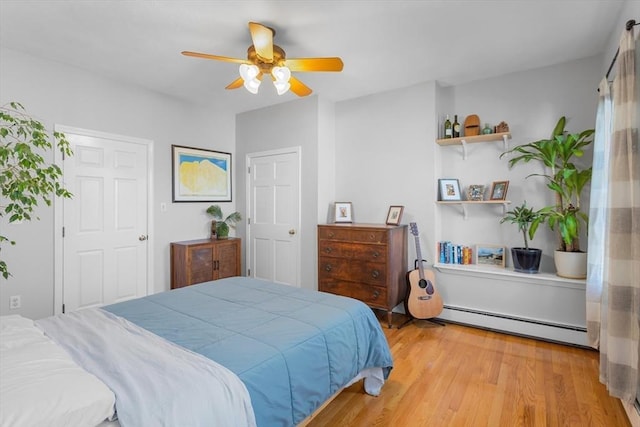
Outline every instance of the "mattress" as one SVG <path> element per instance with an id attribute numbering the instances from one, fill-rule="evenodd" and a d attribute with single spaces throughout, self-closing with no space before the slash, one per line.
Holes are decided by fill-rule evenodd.
<path id="1" fill-rule="evenodd" d="M 359 301 L 350 298 L 283 285 L 245 277 L 233 277 L 191 286 L 103 307 L 107 311 L 123 318 L 177 345 L 215 361 L 236 374 L 248 388 L 257 424 L 261 426 L 296 426 L 338 391 L 359 375 L 381 369 L 383 378 L 387 379 L 393 363 L 387 342 L 379 322 L 369 307 Z M 379 393 L 379 387 L 368 387 L 373 394 Z"/>
<path id="2" fill-rule="evenodd" d="M 114 415 L 115 396 L 109 388 L 99 379 L 82 368 L 59 346 L 50 339 L 29 319 L 16 315 L 0 316 L 0 426 L 6 427 L 61 426 L 94 426 Z"/>

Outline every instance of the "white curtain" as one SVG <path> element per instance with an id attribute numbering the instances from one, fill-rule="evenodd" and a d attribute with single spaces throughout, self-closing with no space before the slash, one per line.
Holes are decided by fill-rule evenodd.
<path id="1" fill-rule="evenodd" d="M 591 194 L 596 200 L 593 206 L 595 223 L 592 230 L 590 220 L 589 252 L 596 251 L 591 260 L 587 283 L 587 319 L 588 335 L 591 345 L 600 348 L 600 379 L 607 387 L 611 395 L 632 403 L 638 393 L 640 341 L 640 152 L 637 127 L 638 103 L 634 29 L 622 33 L 617 62 L 618 68 L 611 95 L 613 102 L 613 132 L 607 131 L 606 102 L 603 103 L 602 114 L 598 114 L 596 128 L 611 136 L 608 145 L 606 135 L 601 141 L 608 156 L 608 172 L 597 171 L 606 182 L 595 183 Z M 600 152 L 594 152 L 594 174 L 596 170 L 596 163 L 605 162 L 606 155 Z M 601 87 L 601 97 L 606 98 L 606 81 Z M 597 265 L 600 253 L 602 265 Z M 604 222 L 604 233 L 600 235 L 601 231 Z"/>
<path id="2" fill-rule="evenodd" d="M 607 305 L 603 300 L 603 285 L 605 266 L 606 229 L 608 197 L 609 156 L 610 144 L 612 129 L 612 103 L 609 83 L 605 76 L 598 87 L 599 97 L 596 118 L 590 199 L 588 242 L 588 260 L 586 286 L 586 312 L 588 341 L 591 346 L 597 349 L 600 343 L 601 304 Z"/>

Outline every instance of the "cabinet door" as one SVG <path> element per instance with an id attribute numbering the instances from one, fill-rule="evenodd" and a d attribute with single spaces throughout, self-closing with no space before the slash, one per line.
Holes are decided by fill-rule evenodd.
<path id="1" fill-rule="evenodd" d="M 214 251 L 213 247 L 209 245 L 210 246 L 196 246 L 189 248 L 189 262 L 188 269 L 190 276 L 188 285 L 214 280 Z"/>
<path id="2" fill-rule="evenodd" d="M 217 246 L 217 258 L 218 262 L 217 271 L 217 279 L 235 276 L 239 276 L 240 258 L 238 255 L 239 251 L 239 241 L 229 241 L 231 242 L 219 243 Z"/>

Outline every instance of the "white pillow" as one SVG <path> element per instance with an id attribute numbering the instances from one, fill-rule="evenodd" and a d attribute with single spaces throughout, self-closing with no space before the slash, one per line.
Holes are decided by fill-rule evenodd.
<path id="1" fill-rule="evenodd" d="M 31 320 L 18 315 L 0 316 L 0 426 L 14 427 L 25 426 L 94 426 L 113 416 L 114 412 L 115 397 L 110 389 L 97 378 L 77 365 L 63 349 L 46 336 Z"/>

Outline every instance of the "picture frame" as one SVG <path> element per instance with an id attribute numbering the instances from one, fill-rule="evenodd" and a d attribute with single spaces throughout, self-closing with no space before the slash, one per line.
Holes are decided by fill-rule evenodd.
<path id="1" fill-rule="evenodd" d="M 232 163 L 231 153 L 222 152 L 213 150 L 176 145 L 172 145 L 172 202 L 232 202 Z"/>
<path id="2" fill-rule="evenodd" d="M 506 256 L 506 247 L 497 245 L 483 244 L 477 244 L 476 246 L 474 255 L 475 259 L 475 264 L 493 266 L 501 268 L 505 268 Z"/>
<path id="3" fill-rule="evenodd" d="M 399 225 L 402 217 L 404 206 L 398 206 L 390 206 L 389 209 L 386 220 L 386 224 L 389 225 Z"/>
<path id="4" fill-rule="evenodd" d="M 352 212 L 352 202 L 336 202 L 335 204 L 334 223 L 353 223 L 352 217 L 353 219 Z"/>
<path id="5" fill-rule="evenodd" d="M 496 181 L 492 183 L 489 201 L 490 200 L 506 200 L 506 197 L 509 184 L 509 181 Z"/>
<path id="6" fill-rule="evenodd" d="M 467 189 L 467 200 L 472 201 L 483 201 L 484 199 L 485 186 L 483 185 L 469 185 Z"/>
<path id="7" fill-rule="evenodd" d="M 458 179 L 438 179 L 439 193 L 439 201 L 462 201 L 461 195 L 459 181 Z"/>

